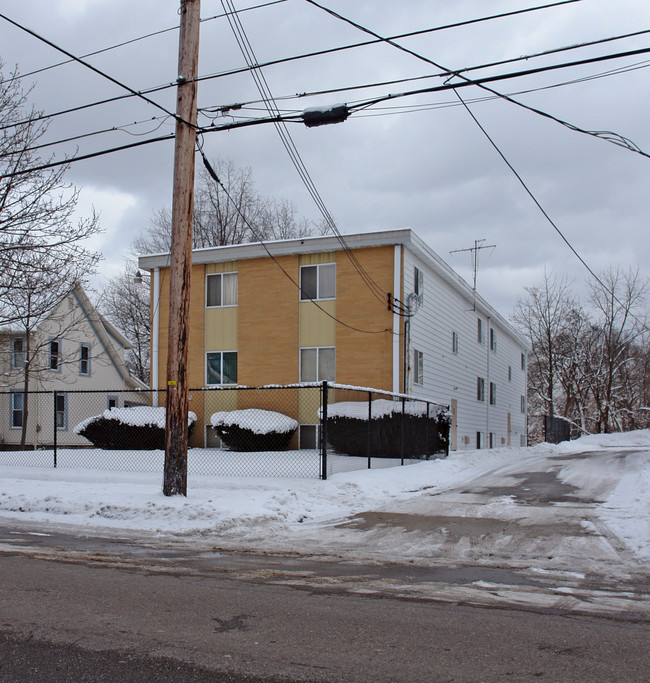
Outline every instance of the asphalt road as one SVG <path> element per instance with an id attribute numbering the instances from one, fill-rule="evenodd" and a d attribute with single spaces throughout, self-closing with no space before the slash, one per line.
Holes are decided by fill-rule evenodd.
<path id="1" fill-rule="evenodd" d="M 515 463 L 436 496 L 424 490 L 410 502 L 364 513 L 335 523 L 339 552 L 318 556 L 305 528 L 299 552 L 264 552 L 260 549 L 223 549 L 211 538 L 156 537 L 11 522 L 0 523 L 0 681 L 294 681 L 530 681 L 643 681 L 650 670 L 650 611 L 648 571 L 610 531 L 598 523 L 595 508 L 616 484 L 616 475 L 569 484 L 557 475 L 561 467 L 588 457 L 602 458 L 604 472 L 617 472 L 630 452 L 614 452 L 543 457 L 524 470 Z M 421 554 L 409 560 L 409 542 Z"/>

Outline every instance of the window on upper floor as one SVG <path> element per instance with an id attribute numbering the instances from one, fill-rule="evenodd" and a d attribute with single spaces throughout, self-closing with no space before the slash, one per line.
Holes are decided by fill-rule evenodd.
<path id="1" fill-rule="evenodd" d="M 25 365 L 26 357 L 25 339 L 22 337 L 16 337 L 11 339 L 11 367 L 15 369 L 23 369 Z"/>
<path id="2" fill-rule="evenodd" d="M 477 377 L 477 401 L 483 402 L 485 399 L 485 379 L 481 377 Z"/>
<path id="3" fill-rule="evenodd" d="M 523 395 L 521 395 L 520 399 L 520 405 L 521 413 L 526 413 L 526 397 Z"/>
<path id="4" fill-rule="evenodd" d="M 494 352 L 498 351 L 497 350 L 497 336 L 496 331 L 492 328 L 490 328 L 490 350 Z"/>
<path id="5" fill-rule="evenodd" d="M 300 267 L 300 296 L 301 300 L 315 300 L 332 299 L 336 298 L 336 263 L 326 263 Z"/>
<path id="6" fill-rule="evenodd" d="M 216 273 L 206 275 L 206 307 L 210 308 L 215 307 L 219 307 L 236 306 L 238 302 L 238 272 L 230 272 L 228 273 Z"/>
<path id="7" fill-rule="evenodd" d="M 300 349 L 300 382 L 335 381 L 335 347 L 309 347 Z"/>
<path id="8" fill-rule="evenodd" d="M 478 318 L 477 321 L 477 341 L 480 345 L 484 343 L 484 334 L 483 323 L 482 319 Z"/>
<path id="9" fill-rule="evenodd" d="M 17 429 L 18 428 L 22 428 L 23 424 L 24 410 L 24 394 L 21 392 L 11 392 L 11 405 L 10 412 L 11 428 Z"/>
<path id="10" fill-rule="evenodd" d="M 49 369 L 55 371 L 61 371 L 61 342 L 58 340 L 52 340 L 49 344 Z"/>
<path id="11" fill-rule="evenodd" d="M 423 352 L 413 349 L 413 380 L 414 384 L 421 385 L 423 384 Z"/>
<path id="12" fill-rule="evenodd" d="M 219 351 L 206 353 L 206 385 L 228 385 L 237 383 L 237 351 Z"/>
<path id="13" fill-rule="evenodd" d="M 79 357 L 79 374 L 88 376 L 92 373 L 90 373 L 91 361 L 91 348 L 89 344 L 80 344 Z"/>
<path id="14" fill-rule="evenodd" d="M 459 337 L 458 333 L 454 331 L 453 333 L 452 331 L 452 353 L 457 354 L 458 354 L 459 342 Z"/>
<path id="15" fill-rule="evenodd" d="M 489 401 L 491 405 L 496 405 L 496 384 L 492 382 L 490 382 L 490 388 Z"/>
<path id="16" fill-rule="evenodd" d="M 418 298 L 421 304 L 423 300 L 424 288 L 423 271 L 418 268 L 419 267 L 414 267 L 414 292 Z"/>
<path id="17" fill-rule="evenodd" d="M 511 382 L 512 380 L 512 367 L 510 366 L 508 366 L 508 381 Z"/>
<path id="18" fill-rule="evenodd" d="M 524 371 L 526 370 L 526 355 L 525 353 L 521 353 L 521 370 Z"/>

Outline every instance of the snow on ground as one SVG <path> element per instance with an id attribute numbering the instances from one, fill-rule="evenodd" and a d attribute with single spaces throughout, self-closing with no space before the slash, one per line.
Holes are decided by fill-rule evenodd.
<path id="1" fill-rule="evenodd" d="M 324 482 L 316 479 L 188 476 L 188 497 L 165 497 L 162 493 L 162 453 L 153 454 L 161 464 L 158 472 L 130 472 L 73 468 L 24 467 L 8 464 L 16 454 L 2 453 L 0 460 L 0 516 L 25 521 L 152 532 L 216 537 L 225 543 L 248 543 L 264 541 L 271 547 L 274 539 L 298 538 L 305 527 L 317 528 L 325 548 L 331 523 L 366 510 L 377 510 L 388 505 L 410 501 L 426 492 L 440 492 L 460 486 L 491 471 L 530 459 L 531 464 L 545 454 L 632 447 L 641 451 L 621 467 L 619 483 L 597 510 L 601 519 L 641 557 L 650 557 L 650 430 L 624 435 L 587 437 L 569 444 L 459 452 L 453 453 L 446 459 L 421 462 L 407 466 L 337 473 Z M 596 479 L 599 466 L 581 458 L 579 471 L 570 464 L 559 474 L 566 482 L 577 477 Z M 334 533 L 330 538 L 333 550 L 336 537 Z"/>

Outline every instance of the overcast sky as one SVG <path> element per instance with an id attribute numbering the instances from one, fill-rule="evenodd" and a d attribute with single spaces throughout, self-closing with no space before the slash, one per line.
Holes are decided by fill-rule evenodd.
<path id="1" fill-rule="evenodd" d="M 545 270 L 574 279 L 579 290 L 589 274 L 545 218 L 451 90 L 396 99 L 351 116 L 344 124 L 310 129 L 295 123 L 288 128 L 319 193 L 343 234 L 410 227 L 471 284 L 470 253 L 450 254 L 451 250 L 470 248 L 477 239 L 497 248 L 480 251 L 478 291 L 506 317 L 526 286 L 539 283 Z M 490 94 L 473 87 L 460 90 L 473 113 L 574 248 L 597 273 L 616 266 L 639 268 L 644 278 L 649 275 L 648 198 L 650 191 L 650 159 L 591 136 L 583 135 L 501 99 L 474 101 Z M 645 0 L 583 0 L 562 6 L 438 31 L 398 42 L 447 69 L 456 70 L 650 29 L 650 4 Z M 536 88 L 515 98 L 584 129 L 617 132 L 650 153 L 650 53 L 493 83 L 496 91 L 512 94 Z M 163 142 L 72 164 L 67 178 L 82 189 L 80 211 L 99 210 L 105 233 L 99 246 L 105 257 L 101 271 L 108 276 L 120 269 L 132 238 L 147 226 L 154 210 L 171 205 L 173 142 Z M 438 74 L 439 69 L 386 43 L 352 49 L 268 67 L 263 71 L 280 109 L 298 111 L 311 106 L 352 102 L 444 83 L 439 77 L 330 94 L 284 99 L 297 94 Z M 78 56 L 178 24 L 178 2 L 155 0 L 32 0 L 1 3 L 1 12 Z M 368 40 L 369 36 L 303 0 L 288 0 L 239 15 L 260 63 Z M 321 0 L 323 4 L 385 37 L 544 4 L 541 0 L 404 0 Z M 224 157 L 252 170 L 259 194 L 292 200 L 303 216 L 318 222 L 320 217 L 271 124 L 205 134 L 205 150 L 210 158 Z M 51 148 L 55 155 L 86 153 L 136 141 L 132 134 L 173 132 L 173 122 L 152 106 L 131 98 L 52 119 L 46 138 L 52 140 L 138 122 L 135 126 Z M 178 31 L 174 30 L 87 58 L 92 64 L 136 90 L 171 83 L 176 79 Z M 33 104 L 48 113 L 121 94 L 125 91 L 75 62 L 24 78 Z M 62 54 L 0 19 L 0 56 L 8 69 L 16 65 L 24 74 L 63 60 Z M 470 72 L 474 78 L 646 48 L 650 45 L 650 33 Z M 218 18 L 202 22 L 199 72 L 208 76 L 245 65 L 226 19 Z M 260 100 L 251 76 L 246 73 L 202 81 L 199 87 L 199 107 L 206 108 Z M 202 0 L 202 17 L 209 18 L 224 12 L 219 0 Z M 175 101 L 173 88 L 150 96 L 173 112 Z M 263 116 L 262 105 L 256 103 L 236 113 L 241 117 Z M 234 0 L 240 10 L 269 0 Z M 224 116 L 217 123 L 235 120 Z"/>

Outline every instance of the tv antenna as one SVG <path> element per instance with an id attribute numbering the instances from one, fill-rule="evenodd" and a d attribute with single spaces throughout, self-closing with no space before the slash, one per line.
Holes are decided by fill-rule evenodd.
<path id="1" fill-rule="evenodd" d="M 473 276 L 473 310 L 476 310 L 477 277 L 479 258 L 479 252 L 483 249 L 492 249 L 492 252 L 496 247 L 496 245 L 484 245 L 485 239 L 474 240 L 474 246 L 469 248 L 453 250 L 449 252 L 451 254 L 463 252 L 471 252 Z"/>

